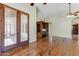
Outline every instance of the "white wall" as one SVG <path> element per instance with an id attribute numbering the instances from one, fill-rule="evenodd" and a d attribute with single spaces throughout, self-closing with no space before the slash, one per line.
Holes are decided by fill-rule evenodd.
<path id="1" fill-rule="evenodd" d="M 25 12 L 28 13 L 29 13 L 30 16 L 29 21 L 29 42 L 33 42 L 36 41 L 36 7 L 31 6 L 33 7 L 30 6 L 26 6 L 26 4 L 14 3 L 3 3 L 7 5 L 15 8 Z"/>
<path id="2" fill-rule="evenodd" d="M 36 8 L 36 14 L 37 18 L 36 16 L 37 21 L 43 21 L 44 20 L 44 16 L 41 11 L 37 6 Z"/>
<path id="3" fill-rule="evenodd" d="M 72 23 L 71 24 L 73 17 L 68 18 L 64 17 L 50 17 L 52 21 L 52 36 L 62 37 L 67 38 L 71 38 L 71 33 L 72 27 L 71 25 Z"/>

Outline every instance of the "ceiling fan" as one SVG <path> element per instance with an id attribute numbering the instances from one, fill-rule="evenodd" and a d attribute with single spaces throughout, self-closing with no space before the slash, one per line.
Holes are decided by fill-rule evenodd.
<path id="1" fill-rule="evenodd" d="M 34 6 L 35 3 L 30 3 L 30 6 Z M 43 3 L 45 5 L 48 3 Z"/>
<path id="2" fill-rule="evenodd" d="M 69 4 L 69 15 L 78 16 L 79 11 L 72 13 L 71 10 L 71 3 L 67 3 Z"/>

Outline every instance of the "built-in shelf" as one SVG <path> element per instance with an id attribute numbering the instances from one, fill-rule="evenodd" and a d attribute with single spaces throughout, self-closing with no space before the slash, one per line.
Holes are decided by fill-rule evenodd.
<path id="1" fill-rule="evenodd" d="M 37 40 L 42 39 L 46 37 L 48 37 L 48 22 L 40 21 L 38 21 L 37 24 Z"/>

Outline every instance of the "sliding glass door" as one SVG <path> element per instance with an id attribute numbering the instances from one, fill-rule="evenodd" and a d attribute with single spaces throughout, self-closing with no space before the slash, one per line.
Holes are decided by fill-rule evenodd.
<path id="1" fill-rule="evenodd" d="M 28 40 L 28 15 L 27 15 L 23 13 L 21 13 L 21 42 L 29 41 Z"/>
<path id="2" fill-rule="evenodd" d="M 1 8 L 0 13 L 1 13 L 0 18 L 0 22 L 1 20 L 0 25 L 1 23 L 0 28 L 0 34 L 1 32 L 0 39 L 0 51 L 5 51 L 13 48 L 19 46 L 23 44 L 28 44 L 29 42 L 29 38 L 28 40 L 29 34 L 29 29 L 28 31 L 29 27 L 28 23 L 29 24 L 28 22 L 29 18 L 28 19 L 29 15 L 28 14 L 13 8 L 3 5 L 0 7 Z"/>
<path id="3" fill-rule="evenodd" d="M 19 14 L 18 15 L 21 15 L 19 16 L 17 16 L 17 12 L 17 11 L 11 9 L 6 7 L 5 10 L 5 23 L 4 21 L 5 25 L 5 31 L 4 36 L 5 34 L 4 38 L 5 36 L 4 41 L 4 46 L 10 46 L 16 44 L 20 44 L 20 42 L 24 42 L 23 43 L 27 41 L 28 41 L 28 15 L 27 15 L 24 13 L 19 12 Z"/>
<path id="4" fill-rule="evenodd" d="M 6 7 L 5 10 L 5 23 L 4 21 L 5 25 L 4 24 L 5 28 L 4 26 L 5 30 L 5 32 L 4 35 L 5 35 L 4 38 L 5 36 L 4 41 L 4 46 L 9 46 L 17 43 L 16 34 L 16 11 L 12 9 Z"/>

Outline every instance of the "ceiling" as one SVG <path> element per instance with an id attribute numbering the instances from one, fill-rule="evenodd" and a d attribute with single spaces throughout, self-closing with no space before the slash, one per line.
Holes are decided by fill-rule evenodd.
<path id="1" fill-rule="evenodd" d="M 68 8 L 67 4 L 57 3 L 49 3 L 45 5 L 37 4 L 37 6 L 40 10 L 45 16 L 62 16 L 67 14 L 68 12 Z"/>
<path id="2" fill-rule="evenodd" d="M 35 3 L 34 6 L 38 7 L 41 12 L 42 12 L 44 16 L 49 16 L 60 17 L 67 16 L 69 11 L 67 10 L 69 10 L 68 7 L 69 7 L 68 3 L 48 3 L 45 5 L 42 3 Z M 73 13 L 77 11 L 79 11 L 79 3 L 71 3 L 71 12 Z M 30 3 L 14 3 L 16 4 L 12 3 L 13 5 L 20 6 L 20 7 L 26 5 L 30 5 Z"/>
<path id="3" fill-rule="evenodd" d="M 44 5 L 41 3 L 36 3 L 35 6 L 37 6 L 40 10 L 45 16 L 53 16 L 57 17 L 58 15 L 58 17 L 63 16 L 67 16 L 69 12 L 68 9 L 69 11 L 69 7 L 68 3 L 48 3 L 45 5 Z M 74 12 L 79 11 L 79 3 L 71 3 L 71 12 L 74 13 Z"/>

